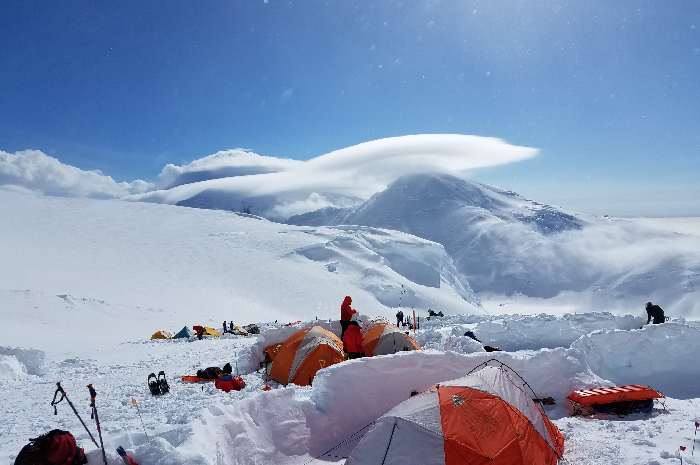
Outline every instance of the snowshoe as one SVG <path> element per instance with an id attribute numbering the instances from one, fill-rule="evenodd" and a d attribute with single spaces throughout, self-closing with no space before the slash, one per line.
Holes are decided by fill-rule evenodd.
<path id="1" fill-rule="evenodd" d="M 159 383 L 155 373 L 151 373 L 148 377 L 147 381 L 149 389 L 152 395 L 157 396 L 161 394 Z"/>
<path id="2" fill-rule="evenodd" d="M 169 392 L 169 385 L 166 379 L 165 373 L 161 370 L 158 375 L 157 381 L 161 395 L 165 394 Z"/>

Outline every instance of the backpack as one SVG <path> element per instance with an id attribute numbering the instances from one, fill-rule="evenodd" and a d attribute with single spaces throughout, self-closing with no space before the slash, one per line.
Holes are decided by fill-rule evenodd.
<path id="1" fill-rule="evenodd" d="M 226 392 L 230 392 L 232 390 L 239 391 L 244 388 L 246 384 L 242 377 L 238 376 L 233 376 L 229 374 L 221 376 L 215 380 L 215 387 Z"/>
<path id="2" fill-rule="evenodd" d="M 197 370 L 196 374 L 198 378 L 214 380 L 222 373 L 222 369 L 218 367 L 206 367 L 208 368 Z"/>
<path id="3" fill-rule="evenodd" d="M 14 465 L 81 465 L 87 463 L 87 459 L 82 448 L 79 448 L 73 435 L 69 432 L 56 429 L 48 432 L 36 438 L 30 439 L 30 443 L 24 446 L 19 453 L 15 460 Z"/>

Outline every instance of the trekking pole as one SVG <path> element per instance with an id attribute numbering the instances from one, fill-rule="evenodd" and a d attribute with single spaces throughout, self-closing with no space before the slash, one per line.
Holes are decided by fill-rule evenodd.
<path id="1" fill-rule="evenodd" d="M 93 443 L 94 443 L 96 447 L 100 447 L 99 446 L 85 423 L 68 397 L 66 393 L 59 382 L 56 382 L 57 388 L 54 394 L 53 399 L 50 405 L 54 407 L 54 415 L 57 415 L 57 409 L 56 405 L 65 399 L 85 429 Z M 61 398 L 57 400 L 55 399 L 60 392 Z"/>
<path id="2" fill-rule="evenodd" d="M 149 439 L 142 417 L 137 400 L 133 398 L 132 397 L 131 402 L 134 407 L 136 407 L 138 415 L 139 415 L 142 426 L 146 439 L 149 440 Z"/>
<path id="3" fill-rule="evenodd" d="M 96 396 L 96 392 L 92 384 L 88 384 L 87 387 L 89 390 L 91 401 L 91 405 L 92 411 L 91 418 L 94 418 L 96 425 L 100 441 L 100 448 L 101 448 L 104 465 L 108 465 L 104 448 L 103 441 L 99 419 L 95 402 Z"/>

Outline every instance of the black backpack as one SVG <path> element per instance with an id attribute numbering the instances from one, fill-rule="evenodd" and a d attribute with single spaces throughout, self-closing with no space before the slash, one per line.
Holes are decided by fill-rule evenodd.
<path id="1" fill-rule="evenodd" d="M 208 368 L 197 370 L 196 374 L 198 378 L 203 379 L 209 379 L 214 380 L 218 378 L 222 373 L 222 369 L 218 367 L 206 367 Z"/>
<path id="2" fill-rule="evenodd" d="M 157 396 L 165 394 L 169 392 L 169 386 L 166 379 L 164 371 L 160 370 L 157 377 L 154 373 L 149 374 L 147 381 L 149 389 L 152 395 Z"/>
<path id="3" fill-rule="evenodd" d="M 87 459 L 82 448 L 78 447 L 74 437 L 71 433 L 66 431 L 56 429 L 48 432 L 36 438 L 30 439 L 30 443 L 23 447 L 14 461 L 14 465 L 82 465 L 87 463 Z"/>

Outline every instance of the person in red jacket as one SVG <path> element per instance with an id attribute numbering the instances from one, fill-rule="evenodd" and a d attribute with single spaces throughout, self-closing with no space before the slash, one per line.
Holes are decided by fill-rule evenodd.
<path id="1" fill-rule="evenodd" d="M 357 311 L 351 307 L 352 299 L 350 296 L 345 296 L 345 297 L 341 306 L 341 316 L 340 320 L 341 328 L 341 339 L 342 341 L 345 332 L 352 318 L 353 314 L 357 314 Z"/>
<path id="2" fill-rule="evenodd" d="M 350 321 L 343 336 L 343 349 L 347 354 L 349 359 L 359 358 L 364 356 L 362 344 L 362 334 L 359 326 L 356 321 Z"/>

